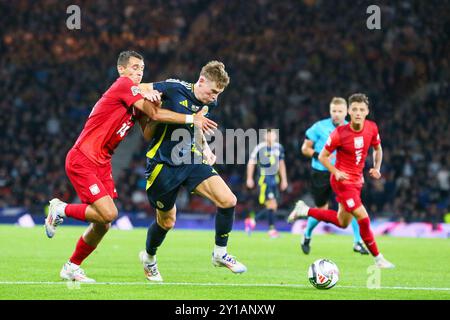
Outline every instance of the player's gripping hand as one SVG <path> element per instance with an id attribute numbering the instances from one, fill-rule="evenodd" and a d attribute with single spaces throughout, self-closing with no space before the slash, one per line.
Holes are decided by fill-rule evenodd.
<path id="1" fill-rule="evenodd" d="M 336 172 L 334 174 L 337 181 L 347 180 L 349 178 L 347 174 L 346 173 L 336 169 Z"/>
<path id="2" fill-rule="evenodd" d="M 372 168 L 369 170 L 369 174 L 372 178 L 376 179 L 380 179 L 381 175 L 380 171 L 378 169 Z"/>
<path id="3" fill-rule="evenodd" d="M 253 189 L 255 185 L 254 180 L 250 178 L 248 180 L 247 178 L 246 184 L 249 189 Z"/>
<path id="4" fill-rule="evenodd" d="M 193 116 L 194 120 L 194 124 L 196 127 L 202 129 L 204 133 L 205 132 L 209 134 L 213 134 L 215 132 L 212 130 L 217 129 L 217 123 L 209 119 L 204 116 L 203 112 L 198 112 Z"/>
<path id="5" fill-rule="evenodd" d="M 143 94 L 146 99 L 152 102 L 157 104 L 161 103 L 161 95 L 162 95 L 159 91 L 155 90 L 151 90 L 153 91 L 148 91 Z"/>

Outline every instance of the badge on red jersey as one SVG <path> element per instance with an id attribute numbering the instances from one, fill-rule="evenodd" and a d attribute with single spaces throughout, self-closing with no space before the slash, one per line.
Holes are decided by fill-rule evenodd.
<path id="1" fill-rule="evenodd" d="M 131 89 L 132 95 L 135 96 L 136 96 L 136 95 L 141 93 L 140 88 L 137 86 L 132 86 Z"/>
<path id="2" fill-rule="evenodd" d="M 364 137 L 360 136 L 362 137 L 355 137 L 354 140 L 354 148 L 356 149 L 360 149 L 364 147 Z"/>

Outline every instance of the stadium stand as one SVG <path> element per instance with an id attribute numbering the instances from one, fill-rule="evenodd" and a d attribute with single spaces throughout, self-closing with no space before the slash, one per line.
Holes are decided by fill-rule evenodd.
<path id="1" fill-rule="evenodd" d="M 65 25 L 67 2 L 44 0 L 37 2 L 21 1 L 1 2 L 1 85 L 0 207 L 24 206 L 39 215 L 52 195 L 72 203 L 75 195 L 64 172 L 65 155 L 74 142 L 97 98 L 116 77 L 115 62 L 118 52 L 132 48 L 144 54 L 146 66 L 145 81 L 155 81 L 173 77 L 196 81 L 200 67 L 211 59 L 223 60 L 231 76 L 231 84 L 220 98 L 220 107 L 215 118 L 222 128 L 280 128 L 280 141 L 286 148 L 286 161 L 290 187 L 283 197 L 282 208 L 289 209 L 297 198 L 308 195 L 310 162 L 299 154 L 305 129 L 316 120 L 327 116 L 328 103 L 333 96 L 347 96 L 357 91 L 365 92 L 371 99 L 371 116 L 379 125 L 384 148 L 383 177 L 380 181 L 365 180 L 364 200 L 372 215 L 398 221 L 424 221 L 441 222 L 449 207 L 450 142 L 448 125 L 450 93 L 448 81 L 449 70 L 448 11 L 444 1 L 402 1 L 382 5 L 382 30 L 366 29 L 367 12 L 359 10 L 367 1 L 351 6 L 340 0 L 331 7 L 315 0 L 293 1 L 227 1 L 223 0 L 153 1 L 149 3 L 138 1 L 78 1 L 82 11 L 82 30 L 68 30 Z M 121 211 L 152 213 L 144 194 L 143 172 L 146 148 L 143 141 L 116 182 L 119 194 L 118 206 Z M 242 214 L 255 207 L 255 192 L 245 189 L 245 165 L 217 165 L 218 170 L 231 186 L 239 201 L 238 213 Z M 177 205 L 184 211 L 212 213 L 213 206 L 183 192 Z"/>

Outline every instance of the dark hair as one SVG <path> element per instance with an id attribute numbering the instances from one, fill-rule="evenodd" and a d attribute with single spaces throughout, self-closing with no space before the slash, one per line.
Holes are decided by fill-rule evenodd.
<path id="1" fill-rule="evenodd" d="M 369 105 L 369 100 L 367 96 L 365 94 L 361 93 L 354 93 L 356 94 L 352 94 L 348 99 L 348 105 L 350 106 L 352 102 L 365 103 L 368 107 Z"/>
<path id="2" fill-rule="evenodd" d="M 143 56 L 138 53 L 134 51 L 124 51 L 120 53 L 117 62 L 118 67 L 119 65 L 125 67 L 128 65 L 128 60 L 129 62 L 130 57 L 133 57 L 143 60 Z"/>

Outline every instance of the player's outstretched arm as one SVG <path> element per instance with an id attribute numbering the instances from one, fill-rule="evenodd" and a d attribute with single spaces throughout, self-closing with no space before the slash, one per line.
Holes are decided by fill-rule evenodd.
<path id="1" fill-rule="evenodd" d="M 188 115 L 174 112 L 160 107 L 160 103 L 156 103 L 151 101 L 147 99 L 140 99 L 134 103 L 134 106 L 145 114 L 146 114 L 148 118 L 154 121 L 166 123 L 189 124 L 193 124 L 199 128 L 205 131 L 213 130 L 217 128 L 217 123 L 207 118 L 200 112 L 194 115 Z"/>
<path id="2" fill-rule="evenodd" d="M 373 166 L 374 167 L 369 170 L 369 175 L 373 178 L 378 180 L 381 176 L 380 169 L 381 171 L 381 166 L 383 155 L 381 144 L 379 144 L 374 148 L 373 155 Z"/>

